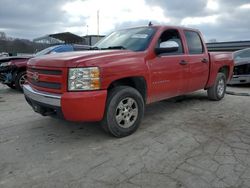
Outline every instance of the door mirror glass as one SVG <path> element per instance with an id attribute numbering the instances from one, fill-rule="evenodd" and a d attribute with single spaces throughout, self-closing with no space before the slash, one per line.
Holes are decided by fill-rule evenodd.
<path id="1" fill-rule="evenodd" d="M 159 46 L 161 48 L 179 48 L 179 44 L 177 42 L 173 41 L 163 41 L 165 42 L 161 42 Z"/>
<path id="2" fill-rule="evenodd" d="M 163 41 L 165 42 L 161 42 L 159 46 L 160 47 L 155 49 L 156 54 L 169 53 L 173 52 L 177 52 L 179 48 L 179 44 L 177 42 L 173 41 Z"/>

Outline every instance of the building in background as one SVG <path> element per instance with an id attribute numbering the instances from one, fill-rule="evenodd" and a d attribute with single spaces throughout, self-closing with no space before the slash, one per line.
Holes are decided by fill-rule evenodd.
<path id="1" fill-rule="evenodd" d="M 54 44 L 64 44 L 62 43 L 71 44 L 83 44 L 84 42 L 83 38 L 79 36 L 69 32 L 62 32 L 64 33 L 60 33 L 45 35 L 45 36 L 33 39 L 33 42 L 39 43 Z"/>
<path id="2" fill-rule="evenodd" d="M 207 47 L 209 51 L 231 51 L 231 52 L 244 49 L 246 48 L 250 48 L 250 41 L 233 41 L 231 42 L 212 42 L 206 43 Z"/>
<path id="3" fill-rule="evenodd" d="M 82 37 L 69 32 L 65 32 L 63 33 L 59 33 L 46 35 L 42 37 L 36 38 L 32 41 L 37 43 L 54 44 L 64 44 L 62 43 L 69 44 L 81 44 L 93 46 L 95 44 L 101 39 L 105 36 L 101 35 L 90 35 L 84 36 Z"/>
<path id="4" fill-rule="evenodd" d="M 84 40 L 85 45 L 93 46 L 94 45 L 100 40 L 106 36 L 103 35 L 87 35 L 82 37 Z"/>
<path id="5" fill-rule="evenodd" d="M 83 38 L 79 36 L 69 32 L 63 32 L 65 33 L 50 34 L 49 36 L 56 39 L 60 41 L 62 41 L 67 44 L 84 44 L 84 42 Z"/>
<path id="6" fill-rule="evenodd" d="M 50 35 L 46 35 L 38 38 L 33 39 L 33 42 L 37 43 L 50 44 L 60 44 L 64 43 L 64 42 L 60 40 L 49 36 Z"/>

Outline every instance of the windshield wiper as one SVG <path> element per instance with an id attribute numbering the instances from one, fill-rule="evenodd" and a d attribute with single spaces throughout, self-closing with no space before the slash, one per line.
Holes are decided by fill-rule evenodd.
<path id="1" fill-rule="evenodd" d="M 92 46 L 92 48 L 91 46 L 89 50 L 99 50 L 101 49 L 96 46 Z"/>
<path id="2" fill-rule="evenodd" d="M 120 49 L 124 50 L 127 49 L 123 46 L 110 46 L 104 49 Z"/>
<path id="3" fill-rule="evenodd" d="M 120 49 L 125 50 L 126 48 L 122 46 L 110 46 L 106 48 L 100 48 L 96 46 L 92 47 L 91 46 L 90 50 L 103 50 L 116 49 Z"/>

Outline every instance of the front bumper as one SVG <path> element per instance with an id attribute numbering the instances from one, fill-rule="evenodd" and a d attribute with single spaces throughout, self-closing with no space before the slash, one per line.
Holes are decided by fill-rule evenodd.
<path id="1" fill-rule="evenodd" d="M 13 69 L 13 67 L 11 66 L 3 66 L 5 67 L 0 67 L 0 82 L 4 84 L 9 83 L 13 82 L 12 81 L 12 76 L 11 72 Z"/>
<path id="2" fill-rule="evenodd" d="M 250 82 L 250 74 L 248 75 L 233 75 L 232 79 L 230 80 L 228 84 L 230 85 L 243 84 L 249 84 Z"/>
<path id="3" fill-rule="evenodd" d="M 107 94 L 106 90 L 91 91 L 75 92 L 67 92 L 60 95 L 58 94 L 54 94 L 38 91 L 34 89 L 28 85 L 24 85 L 23 89 L 25 97 L 28 103 L 33 107 L 34 111 L 39 113 L 43 115 L 49 115 L 53 116 L 55 115 L 61 118 L 71 121 L 98 121 L 102 120 L 104 114 Z"/>

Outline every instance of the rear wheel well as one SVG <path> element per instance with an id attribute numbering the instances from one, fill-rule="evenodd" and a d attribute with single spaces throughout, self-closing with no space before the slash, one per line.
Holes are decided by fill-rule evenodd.
<path id="1" fill-rule="evenodd" d="M 138 90 L 140 94 L 141 94 L 143 98 L 145 103 L 146 103 L 147 93 L 147 87 L 145 79 L 142 77 L 126 77 L 128 78 L 124 78 L 116 80 L 111 83 L 108 88 L 108 92 L 112 89 L 118 86 L 128 86 L 132 87 L 137 90 Z"/>
<path id="2" fill-rule="evenodd" d="M 225 74 L 226 78 L 226 80 L 228 80 L 229 74 L 229 67 L 228 66 L 224 66 L 220 68 L 218 72 Z"/>

